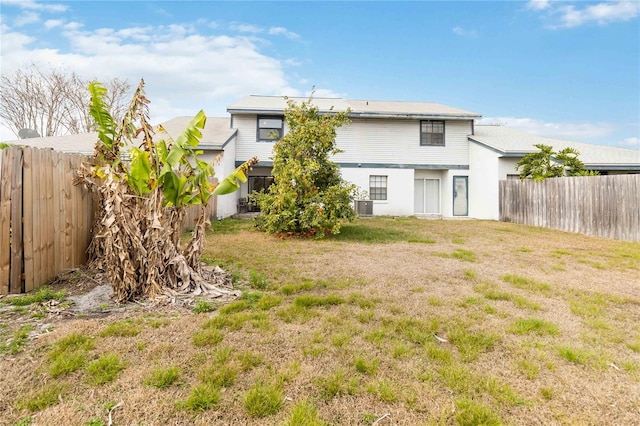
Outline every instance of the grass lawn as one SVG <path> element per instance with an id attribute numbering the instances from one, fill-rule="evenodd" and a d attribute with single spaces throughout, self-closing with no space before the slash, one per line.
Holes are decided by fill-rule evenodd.
<path id="1" fill-rule="evenodd" d="M 232 274 L 243 296 L 226 304 L 201 299 L 191 309 L 175 306 L 138 306 L 110 314 L 65 318 L 38 311 L 39 297 L 22 305 L 0 298 L 0 385 L 0 423 L 12 425 L 108 425 L 110 415 L 114 425 L 429 425 L 557 424 L 561 425 L 632 424 L 640 423 L 640 244 L 623 242 L 498 222 L 423 220 L 411 218 L 372 218 L 345 225 L 341 234 L 323 240 L 281 239 L 254 231 L 251 221 L 227 220 L 215 223 L 208 234 L 204 262 L 219 265 Z M 64 300 L 54 285 L 44 299 Z M 49 331 L 32 338 L 45 322 Z"/>

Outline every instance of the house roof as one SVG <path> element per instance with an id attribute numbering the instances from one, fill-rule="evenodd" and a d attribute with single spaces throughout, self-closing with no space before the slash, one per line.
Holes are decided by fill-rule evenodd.
<path id="1" fill-rule="evenodd" d="M 328 98 L 314 97 L 312 102 L 321 112 L 338 111 L 346 111 L 349 107 L 351 110 L 350 117 L 377 118 L 435 119 L 468 119 L 481 118 L 480 114 L 436 103 L 424 102 L 410 102 L 363 100 L 352 100 L 340 98 Z M 281 114 L 287 106 L 285 96 L 268 96 L 250 95 L 228 106 L 227 111 L 232 114 L 242 113 L 247 114 Z M 296 97 L 288 97 L 295 102 L 299 103 L 308 100 L 308 98 Z"/>
<path id="2" fill-rule="evenodd" d="M 93 155 L 95 144 L 98 138 L 97 132 L 88 133 L 43 137 L 13 140 L 6 142 L 15 145 L 30 146 L 40 148 L 51 148 L 57 151 L 69 153 L 76 153 L 86 155 Z M 201 142 L 198 148 L 212 150 L 222 150 L 227 143 L 233 138 L 238 130 L 230 128 L 230 119 L 223 117 L 208 117 L 204 129 L 203 128 Z M 169 136 L 174 139 L 182 132 L 192 119 L 194 117 L 176 117 L 161 124 Z M 158 135 L 161 139 L 166 136 Z"/>
<path id="3" fill-rule="evenodd" d="M 19 139 L 5 142 L 13 145 L 28 146 L 39 148 L 49 148 L 66 153 L 73 153 L 87 155 L 93 155 L 94 151 L 94 147 L 98 137 L 95 131 L 90 133 L 75 134 L 56 136 L 51 136 L 23 139 Z"/>
<path id="4" fill-rule="evenodd" d="M 234 137 L 238 130 L 230 127 L 230 118 L 226 117 L 207 117 L 206 123 L 202 132 L 202 136 L 199 148 L 203 149 L 222 150 L 227 143 Z M 183 116 L 174 118 L 163 123 L 162 124 L 169 136 L 174 139 L 184 130 L 193 118 L 190 116 Z"/>
<path id="5" fill-rule="evenodd" d="M 590 169 L 617 169 L 640 170 L 640 150 L 629 149 L 548 138 L 528 133 L 505 126 L 485 125 L 475 125 L 474 134 L 469 136 L 469 140 L 483 145 L 507 157 L 520 157 L 528 153 L 539 151 L 534 145 L 541 144 L 552 146 L 555 151 L 569 147 L 578 151 L 580 160 Z"/>

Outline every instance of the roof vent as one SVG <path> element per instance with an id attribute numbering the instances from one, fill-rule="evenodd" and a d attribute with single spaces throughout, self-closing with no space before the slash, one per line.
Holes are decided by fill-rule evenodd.
<path id="1" fill-rule="evenodd" d="M 20 139 L 37 138 L 42 136 L 36 131 L 31 129 L 25 128 L 18 131 L 18 135 Z"/>

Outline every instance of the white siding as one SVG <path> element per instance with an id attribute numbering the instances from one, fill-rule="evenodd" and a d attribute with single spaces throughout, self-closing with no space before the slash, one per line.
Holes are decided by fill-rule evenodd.
<path id="1" fill-rule="evenodd" d="M 236 143 L 235 139 L 227 144 L 224 149 L 224 152 L 220 158 L 219 164 L 214 164 L 214 169 L 218 180 L 221 181 L 228 175 L 235 170 L 235 159 Z M 237 212 L 237 202 L 240 195 L 238 191 L 225 195 L 217 196 L 216 214 L 219 219 L 229 217 Z"/>
<path id="2" fill-rule="evenodd" d="M 516 158 L 512 157 L 503 157 L 499 159 L 498 166 L 498 179 L 501 180 L 507 179 L 507 175 L 518 175 L 519 171 L 516 170 L 516 166 L 517 162 L 522 158 L 520 157 Z"/>
<path id="3" fill-rule="evenodd" d="M 355 184 L 365 191 L 369 192 L 369 175 L 380 175 L 387 176 L 387 200 L 373 200 L 373 215 L 409 216 L 413 214 L 413 185 L 414 171 L 410 169 L 357 168 L 342 168 L 341 172 L 343 179 Z"/>
<path id="4" fill-rule="evenodd" d="M 467 136 L 471 131 L 471 121 L 447 121 L 445 125 L 445 146 L 420 146 L 420 120 L 364 119 L 354 119 L 351 125 L 339 127 L 336 140 L 338 147 L 345 152 L 335 156 L 332 160 L 341 163 L 406 164 L 443 165 L 468 165 L 468 145 Z M 264 161 L 270 161 L 274 143 L 256 142 L 256 115 L 233 115 L 233 126 L 238 129 L 236 160 L 245 160 L 255 155 Z"/>
<path id="5" fill-rule="evenodd" d="M 469 121 L 445 121 L 445 146 L 420 146 L 420 120 L 364 119 L 354 119 L 351 125 L 339 128 L 337 137 L 338 147 L 345 151 L 335 156 L 334 161 L 341 163 L 407 164 L 442 165 L 468 165 L 468 142 L 467 137 L 471 132 L 471 125 Z"/>
<path id="6" fill-rule="evenodd" d="M 500 177 L 498 172 L 499 154 L 483 146 L 473 142 L 469 142 L 470 149 L 469 188 L 469 216 L 479 219 L 490 219 L 497 220 L 499 216 L 498 211 L 499 202 L 498 183 L 499 179 L 505 179 L 507 175 Z"/>
<path id="7" fill-rule="evenodd" d="M 256 155 L 261 161 L 272 161 L 273 149 L 275 142 L 256 142 L 257 120 L 257 115 L 233 115 L 233 124 L 234 128 L 238 129 L 236 151 L 236 161 L 245 161 Z"/>

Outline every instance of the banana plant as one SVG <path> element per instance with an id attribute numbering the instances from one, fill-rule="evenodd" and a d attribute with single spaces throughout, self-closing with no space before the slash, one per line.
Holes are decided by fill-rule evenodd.
<path id="1" fill-rule="evenodd" d="M 259 161 L 254 157 L 236 169 L 218 185 L 212 179 L 214 172 L 213 165 L 201 159 L 203 151 L 198 149 L 206 121 L 205 112 L 199 111 L 184 130 L 173 140 L 161 126 L 154 128 L 148 122 L 148 99 L 144 96 L 142 80 L 121 123 L 116 123 L 108 111 L 106 99 L 107 91 L 96 81 L 89 86 L 91 97 L 90 112 L 95 121 L 98 134 L 94 162 L 82 166 L 79 175 L 88 187 L 99 194 L 100 204 L 96 229 L 88 252 L 95 266 L 104 270 L 114 287 L 114 294 L 117 300 L 131 300 L 136 297 L 157 295 L 167 289 L 169 294 L 184 293 L 218 295 L 228 294 L 228 290 L 218 286 L 220 278 L 203 276 L 200 259 L 204 246 L 206 217 L 204 208 L 213 195 L 227 194 L 240 188 L 240 181 L 246 181 L 248 168 Z M 185 248 L 181 250 L 180 227 L 185 207 L 198 204 L 202 206 L 192 234 Z M 130 161 L 126 162 L 121 159 L 121 151 L 127 153 Z"/>

